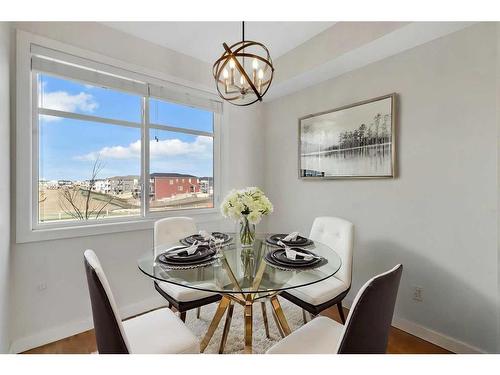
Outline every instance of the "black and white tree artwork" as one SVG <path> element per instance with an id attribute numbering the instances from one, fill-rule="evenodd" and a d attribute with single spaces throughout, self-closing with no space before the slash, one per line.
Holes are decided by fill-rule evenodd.
<path id="1" fill-rule="evenodd" d="M 300 120 L 300 177 L 321 177 L 325 178 L 346 177 L 393 177 L 394 173 L 393 127 L 394 95 L 321 114 L 307 117 Z"/>

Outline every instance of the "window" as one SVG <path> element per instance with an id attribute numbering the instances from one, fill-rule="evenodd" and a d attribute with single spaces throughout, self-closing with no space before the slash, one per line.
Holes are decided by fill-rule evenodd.
<path id="1" fill-rule="evenodd" d="M 141 203 L 136 191 L 139 187 L 141 172 L 140 154 L 141 150 L 141 97 L 102 88 L 98 89 L 69 80 L 58 78 L 42 73 L 37 73 L 38 97 L 38 222 L 42 223 L 55 221 L 82 220 L 129 216 L 136 216 L 140 214 Z M 115 117 L 135 121 L 136 127 L 116 124 L 98 122 L 93 118 L 97 113 L 104 119 Z M 120 179 L 133 180 L 122 187 L 121 195 L 117 184 Z M 124 103 L 122 111 L 117 110 L 121 102 Z M 79 114 L 79 120 L 72 118 L 75 114 Z"/>
<path id="2" fill-rule="evenodd" d="M 109 72 L 106 66 L 99 70 L 94 61 L 85 66 L 85 60 L 70 55 L 64 62 L 64 54 L 57 52 L 55 58 L 50 51 L 38 46 L 32 50 L 33 133 L 38 137 L 32 141 L 33 155 L 32 179 L 35 193 L 32 200 L 33 228 L 74 225 L 145 218 L 169 211 L 192 209 L 204 210 L 214 207 L 214 193 L 213 184 L 216 161 L 215 143 L 222 105 L 219 101 L 198 91 L 166 84 L 149 83 L 146 77 L 127 77 L 127 71 Z M 186 181 L 200 181 L 188 187 Z"/>

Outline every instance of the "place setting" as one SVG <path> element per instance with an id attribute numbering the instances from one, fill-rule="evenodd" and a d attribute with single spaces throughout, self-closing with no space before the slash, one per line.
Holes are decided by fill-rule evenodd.
<path id="1" fill-rule="evenodd" d="M 180 240 L 181 245 L 175 246 L 170 248 L 158 255 L 157 260 L 159 263 L 172 269 L 185 269 L 203 267 L 210 265 L 218 259 L 218 251 L 224 246 L 230 243 L 232 239 L 229 235 L 219 232 L 214 232 L 210 233 L 202 230 L 197 234 L 190 235 Z"/>
<path id="2" fill-rule="evenodd" d="M 314 245 L 313 241 L 305 237 L 299 235 L 299 232 L 292 232 L 288 234 L 273 234 L 266 238 L 266 244 L 277 247 L 281 247 L 284 245 L 289 246 L 295 246 L 306 247 Z M 283 245 L 278 244 L 282 242 Z"/>
<path id="3" fill-rule="evenodd" d="M 266 243 L 272 246 L 272 249 L 268 252 L 264 258 L 267 264 L 274 267 L 286 270 L 307 269 L 317 268 L 327 263 L 326 259 L 303 247 L 310 247 L 315 244 L 313 241 L 305 237 L 300 236 L 298 232 L 293 232 L 289 234 L 275 234 L 266 238 Z"/>
<path id="4" fill-rule="evenodd" d="M 188 236 L 184 238 L 180 239 L 180 243 L 187 246 L 190 246 L 197 241 L 203 243 L 207 243 L 210 245 L 218 245 L 223 246 L 227 245 L 232 242 L 232 237 L 226 233 L 218 232 L 212 232 L 210 233 L 200 229 L 199 233 Z"/>

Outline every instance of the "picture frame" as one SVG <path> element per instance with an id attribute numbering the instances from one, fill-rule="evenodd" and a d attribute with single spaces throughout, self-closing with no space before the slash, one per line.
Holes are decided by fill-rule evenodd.
<path id="1" fill-rule="evenodd" d="M 298 125 L 298 178 L 303 179 L 313 180 L 324 179 L 396 178 L 396 129 L 397 107 L 397 93 L 392 93 L 334 109 L 312 114 L 299 118 Z"/>

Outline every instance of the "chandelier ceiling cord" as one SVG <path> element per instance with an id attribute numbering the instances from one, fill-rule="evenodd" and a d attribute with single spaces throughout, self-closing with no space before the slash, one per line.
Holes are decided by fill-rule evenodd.
<path id="1" fill-rule="evenodd" d="M 242 41 L 229 46 L 225 42 L 223 43 L 224 51 L 223 55 L 213 64 L 213 74 L 219 95 L 225 100 L 235 105 L 242 106 L 246 106 L 261 100 L 268 90 L 273 79 L 274 69 L 268 49 L 261 42 L 249 41 L 245 41 L 245 23 L 242 21 Z M 250 67 L 248 63 L 249 59 L 252 62 Z"/>

